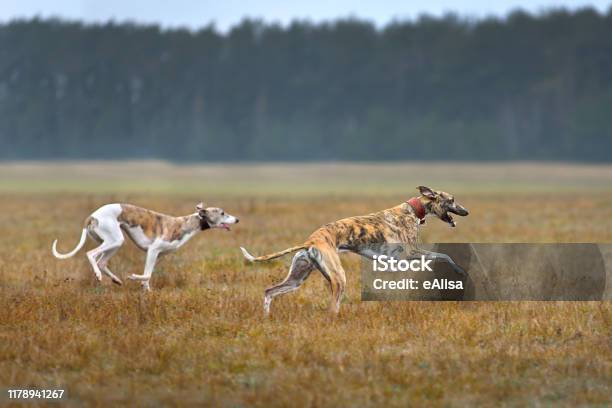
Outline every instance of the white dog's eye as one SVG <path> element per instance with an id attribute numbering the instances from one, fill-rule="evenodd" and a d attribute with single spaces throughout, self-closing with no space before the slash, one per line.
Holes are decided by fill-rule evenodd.
<path id="1" fill-rule="evenodd" d="M 223 216 L 226 214 L 223 212 L 220 214 Z"/>

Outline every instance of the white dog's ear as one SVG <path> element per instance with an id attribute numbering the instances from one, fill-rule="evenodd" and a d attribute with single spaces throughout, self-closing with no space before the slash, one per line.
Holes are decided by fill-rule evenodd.
<path id="1" fill-rule="evenodd" d="M 198 212 L 201 211 L 205 210 L 205 206 L 203 202 L 201 202 L 197 204 L 196 207 L 195 207 Z"/>
<path id="2" fill-rule="evenodd" d="M 431 199 L 435 199 L 436 198 L 436 194 L 433 190 L 428 187 L 424 186 L 418 186 L 417 188 L 422 195 L 426 197 Z"/>

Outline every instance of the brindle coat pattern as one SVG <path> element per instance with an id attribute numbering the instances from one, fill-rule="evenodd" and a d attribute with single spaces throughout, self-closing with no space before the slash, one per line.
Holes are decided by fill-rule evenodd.
<path id="1" fill-rule="evenodd" d="M 158 237 L 168 242 L 172 242 L 181 239 L 186 233 L 197 229 L 200 224 L 200 218 L 193 215 L 178 217 L 171 216 L 129 204 L 121 204 L 122 211 L 118 218 L 123 230 L 128 227 L 141 227 L 145 235 L 152 240 Z"/>
<path id="2" fill-rule="evenodd" d="M 426 253 L 418 248 L 417 243 L 420 220 L 412 206 L 406 202 L 394 207 L 367 215 L 345 218 L 325 225 L 313 232 L 304 243 L 272 254 L 258 257 L 251 256 L 245 249 L 241 248 L 246 258 L 251 261 L 264 261 L 276 258 L 292 252 L 298 251 L 293 260 L 288 275 L 284 281 L 266 290 L 264 298 L 264 311 L 268 315 L 271 302 L 275 296 L 296 290 L 307 279 L 314 268 L 318 269 L 329 283 L 331 294 L 330 310 L 335 313 L 339 312 L 340 301 L 346 287 L 346 275 L 339 258 L 339 251 L 349 251 L 365 256 L 371 256 L 373 248 L 385 244 L 405 244 L 411 253 Z M 464 216 L 468 214 L 467 210 L 455 202 L 453 195 L 440 191 L 435 191 L 423 186 L 417 187 L 422 195 L 418 197 L 427 215 L 433 215 L 455 227 L 455 224 L 448 212 Z M 456 267 L 458 271 L 463 272 L 449 257 L 443 254 L 427 252 L 433 258 L 442 258 Z"/>
<path id="3" fill-rule="evenodd" d="M 357 251 L 361 248 L 382 243 L 399 243 L 416 244 L 418 220 L 411 207 L 406 202 L 395 207 L 363 216 L 358 216 L 342 219 L 325 225 L 313 233 L 307 241 L 311 243 L 324 242 L 329 245 L 337 248 L 352 251 Z"/>

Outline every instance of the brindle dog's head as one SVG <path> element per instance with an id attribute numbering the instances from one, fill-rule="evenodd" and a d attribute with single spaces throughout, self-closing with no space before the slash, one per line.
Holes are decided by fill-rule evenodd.
<path id="1" fill-rule="evenodd" d="M 197 213 L 200 218 L 201 229 L 214 228 L 221 228 L 229 231 L 230 229 L 229 225 L 240 223 L 238 218 L 226 213 L 223 209 L 214 207 L 208 207 L 207 209 L 203 203 L 199 203 L 196 207 Z"/>
<path id="2" fill-rule="evenodd" d="M 428 213 L 436 216 L 441 220 L 447 223 L 452 227 L 456 227 L 456 224 L 452 217 L 449 213 L 453 213 L 462 216 L 467 216 L 469 213 L 466 208 L 455 202 L 454 196 L 448 193 L 441 191 L 436 191 L 424 186 L 416 187 L 422 195 L 424 197 L 430 201 L 424 205 Z"/>

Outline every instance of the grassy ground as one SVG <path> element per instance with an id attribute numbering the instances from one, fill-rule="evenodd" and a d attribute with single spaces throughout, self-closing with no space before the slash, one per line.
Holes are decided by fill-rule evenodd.
<path id="1" fill-rule="evenodd" d="M 275 299 L 270 320 L 262 317 L 262 290 L 285 277 L 288 260 L 253 266 L 244 264 L 237 246 L 244 245 L 256 254 L 279 249 L 301 241 L 317 226 L 336 219 L 389 207 L 415 194 L 415 184 L 426 184 L 455 193 L 472 214 L 452 230 L 439 223 L 429 221 L 422 240 L 429 242 L 612 242 L 612 167 L 522 164 L 458 165 L 298 165 L 173 167 L 159 163 L 99 164 L 22 164 L 0 165 L 0 404 L 8 402 L 5 388 L 66 388 L 67 405 L 189 405 L 203 403 L 225 406 L 409 406 L 505 405 L 510 406 L 607 406 L 612 392 L 612 305 L 608 302 L 368 302 L 360 303 L 359 260 L 353 256 L 343 257 L 348 274 L 348 292 L 338 319 L 327 313 L 329 294 L 323 278 L 314 274 L 298 292 Z M 60 250 L 65 251 L 75 246 L 84 217 L 105 202 L 126 201 L 171 214 L 187 214 L 201 200 L 240 216 L 242 222 L 230 232 L 208 230 L 159 264 L 152 281 L 153 293 L 143 294 L 134 282 L 118 288 L 107 281 L 97 286 L 82 253 L 67 261 L 53 259 L 49 244 L 58 237 Z M 144 255 L 128 243 L 111 261 L 111 269 L 122 277 L 142 271 Z"/>

